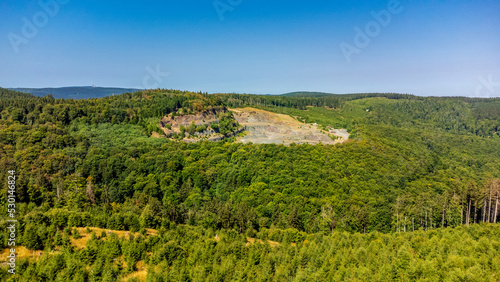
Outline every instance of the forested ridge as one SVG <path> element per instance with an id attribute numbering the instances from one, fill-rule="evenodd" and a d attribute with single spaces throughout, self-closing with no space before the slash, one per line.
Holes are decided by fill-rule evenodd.
<path id="1" fill-rule="evenodd" d="M 227 281 L 231 280 L 310 281 L 372 279 L 377 281 L 426 279 L 437 280 L 496 281 L 499 276 L 500 231 L 497 225 L 500 193 L 500 99 L 421 97 L 399 94 L 360 94 L 293 97 L 195 93 L 173 90 L 149 90 L 97 99 L 71 100 L 37 97 L 0 88 L 0 173 L 2 181 L 0 234 L 2 249 L 7 248 L 7 178 L 9 171 L 15 171 L 19 244 L 31 250 L 46 250 L 40 260 L 26 259 L 18 262 L 17 276 L 10 276 L 3 267 L 0 277 L 28 281 L 48 280 L 109 281 L 135 272 L 139 262 L 146 264 L 150 281 Z M 159 121 L 171 113 L 194 113 L 208 109 L 250 106 L 293 116 L 304 122 L 346 129 L 351 133 L 351 141 L 335 145 L 262 145 L 237 143 L 233 138 L 219 142 L 188 143 L 151 137 L 152 132 L 160 132 Z M 80 237 L 75 227 L 95 227 L 141 234 L 124 239 L 112 234 L 94 234 L 83 249 L 73 246 L 70 239 Z M 157 235 L 146 234 L 151 229 L 158 231 Z M 264 243 L 246 243 L 256 238 Z M 278 243 L 270 247 L 268 240 Z"/>

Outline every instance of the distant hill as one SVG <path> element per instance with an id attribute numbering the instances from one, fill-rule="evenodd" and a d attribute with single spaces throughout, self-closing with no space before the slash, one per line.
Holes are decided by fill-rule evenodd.
<path id="1" fill-rule="evenodd" d="M 129 92 L 135 92 L 140 90 L 138 89 L 114 88 L 85 86 L 81 87 L 72 87 L 50 88 L 8 88 L 11 90 L 27 93 L 37 96 L 46 96 L 50 94 L 55 98 L 72 99 L 81 99 L 100 98 L 112 95 L 117 95 Z"/>
<path id="2" fill-rule="evenodd" d="M 336 95 L 336 94 L 320 92 L 313 92 L 301 91 L 299 92 L 294 92 L 283 94 L 280 96 L 293 97 L 323 97 L 332 95 Z"/>

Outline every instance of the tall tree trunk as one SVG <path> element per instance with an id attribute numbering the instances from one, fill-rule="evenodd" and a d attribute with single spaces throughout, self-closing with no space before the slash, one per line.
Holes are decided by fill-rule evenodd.
<path id="1" fill-rule="evenodd" d="M 499 203 L 498 194 L 497 196 L 495 206 L 494 221 L 494 223 L 497 223 L 498 209 L 498 201 Z"/>
<path id="2" fill-rule="evenodd" d="M 400 232 L 399 221 L 399 206 L 397 209 L 397 228 L 398 232 Z"/>
<path id="3" fill-rule="evenodd" d="M 61 201 L 60 196 L 61 193 L 60 192 L 61 188 L 59 187 L 62 185 L 58 184 L 57 183 L 56 189 L 57 199 L 59 203 Z"/>
<path id="4" fill-rule="evenodd" d="M 463 209 L 463 205 L 461 205 L 461 224 L 463 224 L 464 223 L 463 218 L 464 214 Z"/>
<path id="5" fill-rule="evenodd" d="M 469 201 L 467 209 L 466 218 L 466 224 L 468 227 L 470 223 L 470 219 L 471 205 L 471 198 L 469 198 Z"/>
<path id="6" fill-rule="evenodd" d="M 451 211 L 449 206 L 448 209 L 448 224 L 447 224 L 449 227 L 452 222 L 451 217 Z"/>
<path id="7" fill-rule="evenodd" d="M 477 202 L 474 207 L 474 224 L 476 224 L 477 214 Z"/>
<path id="8" fill-rule="evenodd" d="M 425 212 L 425 230 L 427 230 L 427 209 Z"/>
<path id="9" fill-rule="evenodd" d="M 483 201 L 483 206 L 482 211 L 483 209 L 482 221 L 485 222 L 486 210 L 486 197 Z"/>
<path id="10" fill-rule="evenodd" d="M 93 205 L 96 203 L 96 200 L 90 176 L 87 180 L 88 181 L 87 185 L 86 194 L 89 199 Z"/>
<path id="11" fill-rule="evenodd" d="M 430 229 L 434 228 L 433 227 L 433 223 L 432 220 L 433 216 L 432 207 L 430 210 Z"/>
<path id="12" fill-rule="evenodd" d="M 415 231 L 414 226 L 414 219 L 412 216 L 412 227 L 413 233 Z"/>
<path id="13" fill-rule="evenodd" d="M 469 204 L 467 203 L 465 214 L 465 223 L 468 227 L 469 223 L 468 215 L 469 213 Z"/>
<path id="14" fill-rule="evenodd" d="M 490 185 L 490 190 L 489 205 L 488 215 L 487 219 L 488 217 L 488 221 L 490 224 L 491 220 L 491 209 L 492 203 L 491 205 L 492 199 L 492 188 L 493 184 Z"/>
<path id="15" fill-rule="evenodd" d="M 443 205 L 442 218 L 442 228 L 444 228 L 445 216 L 445 208 L 446 204 Z"/>

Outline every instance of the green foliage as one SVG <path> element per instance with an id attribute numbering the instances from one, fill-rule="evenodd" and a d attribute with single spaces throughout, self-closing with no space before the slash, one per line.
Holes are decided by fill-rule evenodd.
<path id="1" fill-rule="evenodd" d="M 72 233 L 72 235 L 73 239 L 77 239 L 81 238 L 81 236 L 78 230 L 78 229 L 75 228 Z"/>
<path id="2" fill-rule="evenodd" d="M 55 236 L 54 237 L 54 244 L 55 246 L 59 246 L 62 245 L 63 242 L 61 233 L 60 232 L 56 232 Z"/>
<path id="3" fill-rule="evenodd" d="M 498 222 L 497 204 L 500 173 L 500 99 L 440 98 L 393 94 L 325 95 L 262 96 L 229 94 L 211 95 L 170 90 L 144 91 L 104 98 L 78 101 L 36 97 L 0 89 L 0 178 L 6 179 L 8 170 L 16 170 L 16 177 L 20 244 L 32 249 L 55 249 L 55 256 L 44 255 L 40 260 L 19 262 L 19 276 L 29 281 L 64 280 L 112 281 L 136 270 L 139 260 L 149 263 L 148 279 L 193 280 L 272 280 L 276 281 L 411 280 L 495 280 L 494 273 L 498 273 L 499 227 L 485 223 Z M 321 127 L 346 128 L 351 134 L 351 141 L 336 145 L 267 145 L 239 144 L 231 141 L 187 143 L 149 136 L 158 129 L 159 119 L 170 113 L 176 116 L 227 106 L 251 106 L 290 115 L 306 123 L 318 123 Z M 88 226 L 141 233 L 127 240 L 103 231 L 99 238 L 94 234 L 84 250 L 72 248 L 71 240 L 80 236 L 74 227 Z M 231 112 L 222 112 L 211 128 L 224 135 L 239 129 Z M 181 139 L 209 128 L 192 123 L 174 137 Z M 0 204 L 7 207 L 7 182 L 3 182 Z M 263 240 L 248 245 L 244 234 Z M 150 236 L 146 228 L 159 229 L 159 236 Z M 5 227 L 0 235 L 5 247 Z"/>
<path id="4" fill-rule="evenodd" d="M 39 250 L 43 249 L 43 244 L 41 239 L 38 234 L 38 229 L 36 225 L 30 224 L 25 228 L 23 238 L 23 244 L 28 248 L 34 250 Z"/>
<path id="5" fill-rule="evenodd" d="M 57 251 L 49 256 L 45 254 L 38 260 L 21 261 L 18 265 L 17 278 L 21 280 L 33 279 L 40 280 L 69 280 L 75 277 L 91 277 L 104 280 L 120 280 L 137 269 L 138 262 L 147 263 L 148 279 L 179 279 L 196 281 L 227 280 L 241 280 L 245 278 L 252 280 L 288 281 L 299 280 L 311 281 L 352 280 L 450 280 L 457 279 L 494 281 L 500 267 L 497 253 L 500 249 L 500 226 L 483 224 L 469 227 L 447 228 L 431 231 L 421 231 L 386 234 L 375 232 L 368 234 L 337 232 L 327 234 L 308 234 L 291 230 L 267 230 L 257 233 L 256 237 L 281 237 L 280 242 L 270 242 L 266 239 L 249 242 L 235 231 L 219 231 L 217 236 L 199 227 L 179 226 L 173 230 L 167 230 L 162 237 L 153 236 L 124 239 L 112 234 L 107 239 L 90 239 L 84 249 L 71 252 Z M 0 277 L 3 281 L 10 275 L 2 270 Z M 123 262 L 127 264 L 126 268 L 120 267 Z M 290 236 L 295 236 L 295 240 L 289 240 Z"/>
<path id="6" fill-rule="evenodd" d="M 175 260 L 179 260 L 183 259 L 186 255 L 186 251 L 183 248 L 172 242 L 168 242 L 170 243 L 166 243 L 163 247 L 153 254 L 152 264 L 158 264 L 163 261 L 165 261 L 168 265 L 172 265 L 173 264 Z"/>

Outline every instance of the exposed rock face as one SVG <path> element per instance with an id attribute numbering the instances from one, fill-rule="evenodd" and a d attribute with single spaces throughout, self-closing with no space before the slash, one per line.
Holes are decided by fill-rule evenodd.
<path id="1" fill-rule="evenodd" d="M 213 137 L 208 137 L 204 139 L 185 139 L 184 141 L 187 143 L 191 143 L 198 142 L 202 140 L 206 140 L 212 142 L 216 142 L 221 141 L 225 139 L 230 138 L 235 136 L 239 133 L 243 132 L 245 129 L 246 128 L 242 127 L 237 130 L 225 135 L 219 134 L 215 134 L 211 136 Z"/>
<path id="2" fill-rule="evenodd" d="M 244 108 L 240 109 L 232 109 L 235 118 L 239 124 L 243 125 L 248 134 L 238 140 L 243 143 L 251 142 L 258 144 L 283 144 L 288 145 L 292 143 L 301 144 L 334 144 L 344 142 L 350 137 L 346 130 L 332 130 L 328 132 L 319 129 L 317 125 L 304 124 L 287 115 L 278 114 L 253 108 Z M 338 139 L 333 139 L 329 135 L 340 137 Z"/>
<path id="3" fill-rule="evenodd" d="M 163 130 L 167 136 L 171 136 L 174 133 L 181 133 L 180 126 L 188 127 L 193 121 L 196 126 L 209 125 L 213 123 L 218 124 L 220 120 L 218 116 L 221 113 L 226 113 L 228 110 L 217 109 L 212 110 L 207 110 L 193 115 L 173 116 L 172 115 L 165 117 L 161 120 L 160 125 Z M 210 132 L 206 132 L 206 134 L 213 134 L 216 132 L 212 130 Z M 171 129 L 169 129 L 165 126 L 170 125 Z"/>
<path id="4" fill-rule="evenodd" d="M 247 135 L 243 137 L 239 138 L 238 142 L 247 143 L 251 142 L 257 144 L 280 144 L 289 145 L 293 143 L 298 144 L 333 144 L 345 142 L 349 137 L 349 133 L 344 129 L 330 129 L 329 132 L 322 130 L 315 124 L 304 124 L 287 115 L 278 114 L 253 108 L 231 109 L 234 119 L 231 117 L 228 122 L 227 116 L 232 115 L 225 109 L 216 109 L 203 111 L 196 114 L 176 116 L 171 115 L 162 119 L 160 125 L 166 137 L 190 143 L 206 140 L 213 142 L 220 141 L 234 136 L 243 131 L 247 131 Z M 231 129 L 226 131 L 221 134 L 218 127 L 222 125 L 221 120 L 225 120 L 226 128 L 228 123 Z M 184 138 L 180 137 L 182 132 L 185 132 Z M 196 127 L 195 131 L 192 130 Z"/>
<path id="5" fill-rule="evenodd" d="M 218 108 L 220 109 L 214 109 L 202 111 L 196 114 L 184 115 L 170 115 L 161 119 L 160 126 L 167 138 L 175 138 L 180 139 L 185 142 L 191 143 L 206 140 L 215 142 L 234 136 L 243 130 L 232 117 L 228 118 L 231 114 L 227 109 Z M 219 130 L 222 125 L 221 120 L 225 120 L 225 126 L 226 130 Z M 184 138 L 179 138 L 183 132 L 185 132 Z"/>

